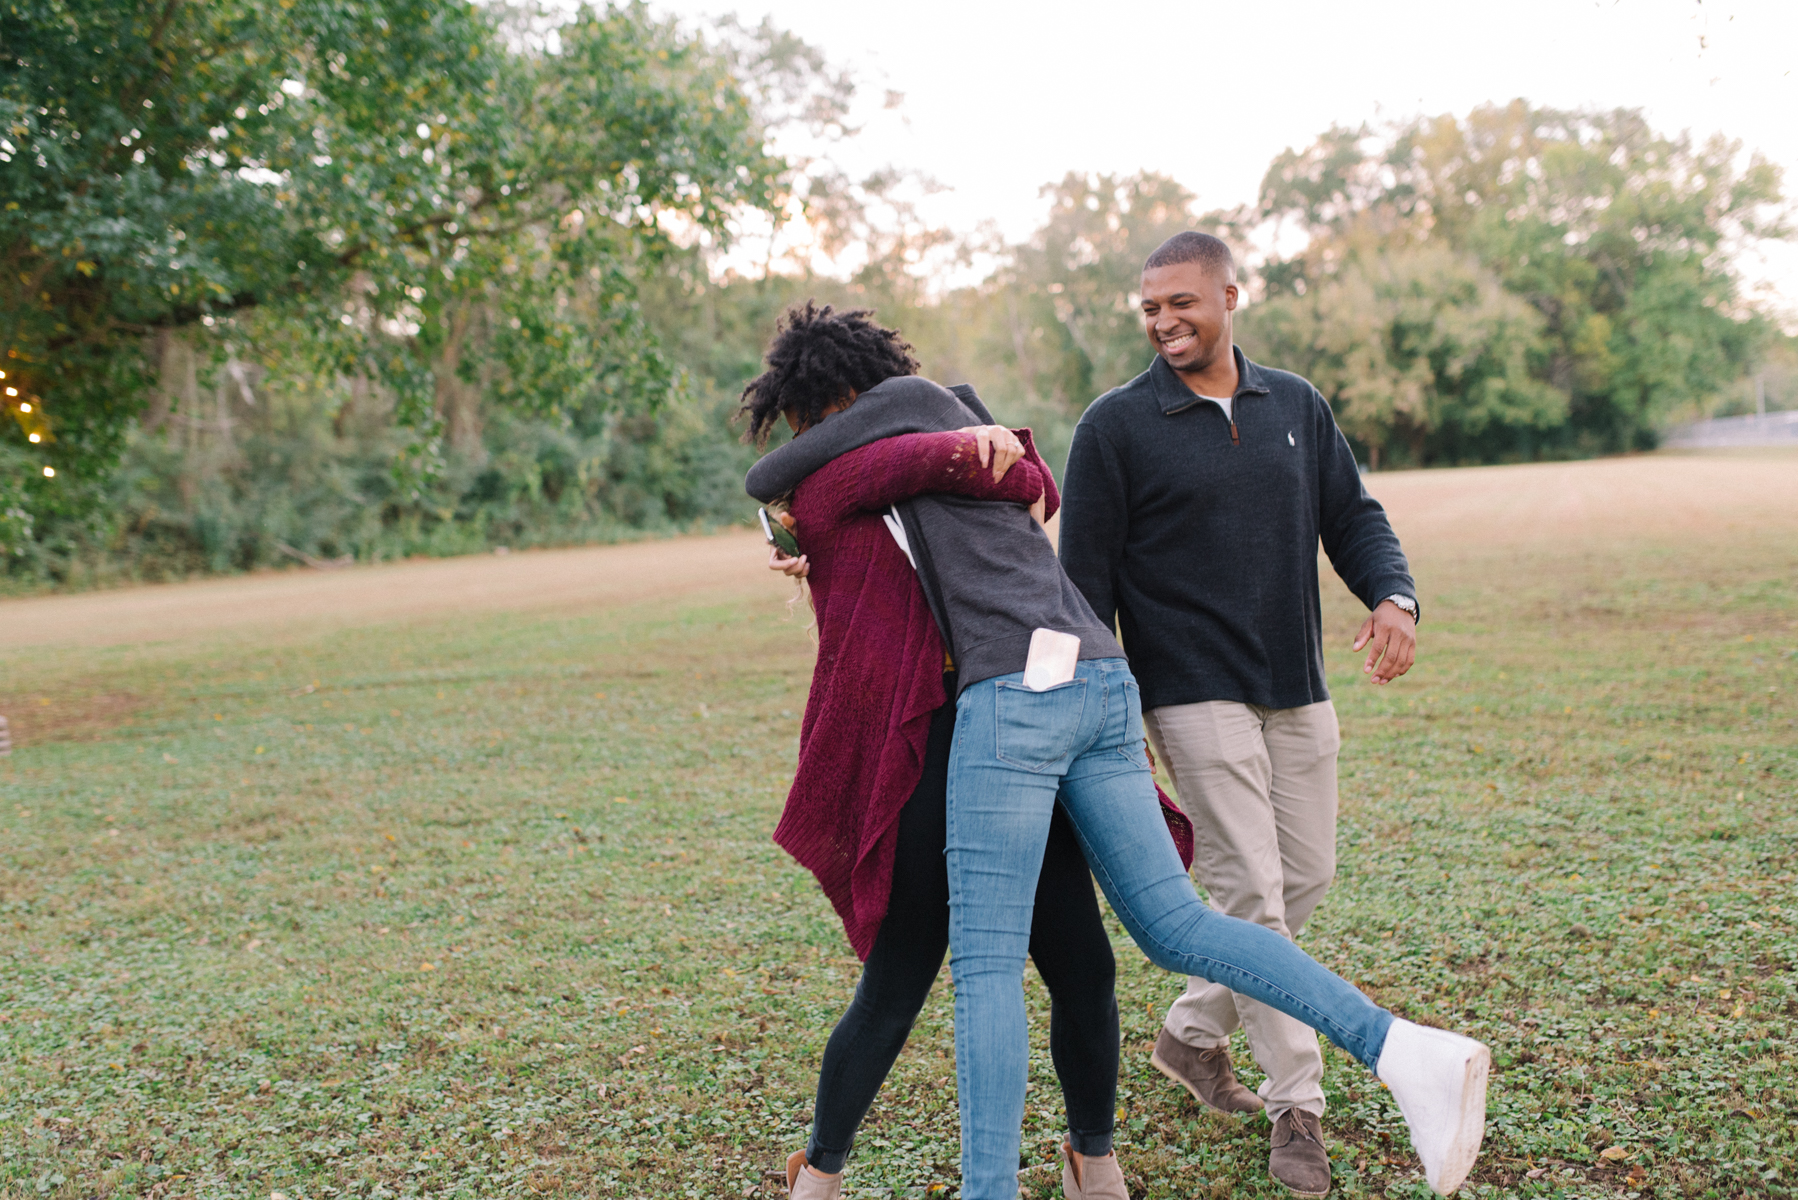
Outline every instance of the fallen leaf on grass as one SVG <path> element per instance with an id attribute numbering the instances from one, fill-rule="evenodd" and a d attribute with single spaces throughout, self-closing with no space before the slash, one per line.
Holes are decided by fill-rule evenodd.
<path id="1" fill-rule="evenodd" d="M 1628 1157 L 1630 1152 L 1625 1147 L 1613 1145 L 1600 1152 L 1599 1157 L 1607 1161 L 1616 1162 Z"/>

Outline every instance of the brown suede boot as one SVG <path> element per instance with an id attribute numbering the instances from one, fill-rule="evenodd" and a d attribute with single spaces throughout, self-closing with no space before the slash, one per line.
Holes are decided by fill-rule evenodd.
<path id="1" fill-rule="evenodd" d="M 1296 1195 L 1307 1197 L 1323 1197 L 1329 1192 L 1331 1181 L 1330 1161 L 1324 1146 L 1320 1120 L 1317 1116 L 1299 1109 L 1291 1109 L 1279 1116 L 1274 1123 L 1268 1172 L 1274 1179 Z"/>
<path id="2" fill-rule="evenodd" d="M 823 1175 L 807 1166 L 804 1150 L 799 1150 L 790 1155 L 787 1161 L 787 1180 L 790 1200 L 835 1200 L 839 1197 L 843 1178 L 842 1174 Z"/>
<path id="3" fill-rule="evenodd" d="M 1062 1183 L 1065 1200 L 1130 1200 L 1124 1178 L 1115 1151 L 1103 1157 L 1083 1156 L 1076 1158 L 1069 1144 L 1064 1142 L 1061 1148 L 1063 1162 Z"/>
<path id="4" fill-rule="evenodd" d="M 1169 1078 L 1185 1087 L 1196 1099 L 1212 1110 L 1228 1114 L 1254 1113 L 1266 1108 L 1260 1097 L 1239 1083 L 1234 1074 L 1227 1047 L 1202 1050 L 1184 1044 L 1164 1028 L 1159 1034 L 1151 1059 L 1152 1065 Z"/>

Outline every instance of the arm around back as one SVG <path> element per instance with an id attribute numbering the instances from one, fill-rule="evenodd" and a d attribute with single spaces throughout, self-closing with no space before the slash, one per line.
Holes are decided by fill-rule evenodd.
<path id="1" fill-rule="evenodd" d="M 990 469 L 981 465 L 974 436 L 959 432 L 907 434 L 875 441 L 839 457 L 815 477 L 818 482 L 830 482 L 831 506 L 840 512 L 882 510 L 895 503 L 926 493 L 948 493 L 979 499 L 1028 505 L 1043 495 L 1046 473 L 1029 456 L 1013 465 L 1000 480 L 994 480 Z"/>

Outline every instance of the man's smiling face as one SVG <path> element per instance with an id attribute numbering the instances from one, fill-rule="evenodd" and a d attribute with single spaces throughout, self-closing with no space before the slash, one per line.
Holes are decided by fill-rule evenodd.
<path id="1" fill-rule="evenodd" d="M 1238 291 L 1235 284 L 1195 261 L 1153 268 L 1143 272 L 1141 298 L 1144 328 L 1154 348 L 1176 372 L 1203 372 L 1221 356 L 1231 354 L 1231 313 L 1237 305 Z"/>

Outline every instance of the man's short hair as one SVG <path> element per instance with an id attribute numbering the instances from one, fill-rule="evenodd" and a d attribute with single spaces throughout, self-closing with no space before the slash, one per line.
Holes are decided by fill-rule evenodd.
<path id="1" fill-rule="evenodd" d="M 1143 271 L 1184 263 L 1198 263 L 1209 273 L 1216 274 L 1226 282 L 1234 282 L 1235 266 L 1233 256 L 1227 244 L 1213 235 L 1191 231 L 1176 234 L 1164 242 L 1145 260 Z"/>

